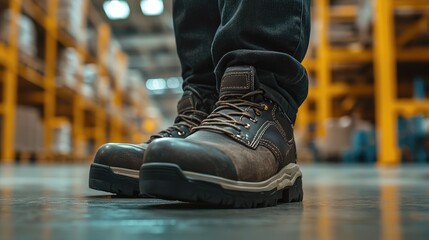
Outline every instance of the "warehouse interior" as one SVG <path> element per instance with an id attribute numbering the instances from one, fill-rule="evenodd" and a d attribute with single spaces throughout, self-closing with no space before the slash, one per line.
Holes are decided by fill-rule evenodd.
<path id="1" fill-rule="evenodd" d="M 310 78 L 309 96 L 300 108 L 294 129 L 298 152 L 298 162 L 302 167 L 305 197 L 302 203 L 285 204 L 265 209 L 219 209 L 200 205 L 151 199 L 120 198 L 88 188 L 88 170 L 95 153 L 102 144 L 109 142 L 143 143 L 154 133 L 171 125 L 177 113 L 176 105 L 183 92 L 180 61 L 177 55 L 172 18 L 172 0 L 0 0 L 0 239 L 106 238 L 145 237 L 152 239 L 176 238 L 180 239 L 201 238 L 253 238 L 268 237 L 278 239 L 287 236 L 303 239 L 425 239 L 429 233 L 429 101 L 427 96 L 429 89 L 429 0 L 312 0 L 312 29 L 309 48 L 304 63 Z"/>

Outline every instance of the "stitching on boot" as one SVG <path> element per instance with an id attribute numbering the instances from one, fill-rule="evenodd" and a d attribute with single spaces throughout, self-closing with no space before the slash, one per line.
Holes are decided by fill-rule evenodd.
<path id="1" fill-rule="evenodd" d="M 277 146 L 275 146 L 275 144 L 270 141 L 265 139 L 261 139 L 260 141 L 260 145 L 263 146 L 264 146 L 271 150 L 275 156 L 277 161 L 280 163 L 281 161 L 281 153 Z"/>
<path id="2" fill-rule="evenodd" d="M 272 116 L 276 124 L 276 127 L 277 129 L 281 134 L 286 142 L 288 142 L 288 140 L 287 136 L 280 123 L 276 117 L 277 105 L 274 105 L 273 111 L 272 112 Z"/>
<path id="3" fill-rule="evenodd" d="M 269 127 L 275 125 L 274 122 L 270 121 L 267 121 L 259 128 L 254 137 L 250 145 L 252 148 L 256 148 L 257 144 L 258 146 L 259 141 L 262 137 L 263 135 Z"/>

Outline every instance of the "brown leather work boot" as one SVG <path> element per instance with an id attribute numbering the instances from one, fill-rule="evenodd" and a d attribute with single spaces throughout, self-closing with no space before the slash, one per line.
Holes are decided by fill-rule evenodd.
<path id="1" fill-rule="evenodd" d="M 165 199 L 207 203 L 227 207 L 244 208 L 273 206 L 279 202 L 293 202 L 302 201 L 303 197 L 301 174 L 299 167 L 296 163 L 296 150 L 293 133 L 293 127 L 289 119 L 277 103 L 268 98 L 266 93 L 261 88 L 254 68 L 250 66 L 228 67 L 223 77 L 220 87 L 220 97 L 215 109 L 199 127 L 195 127 L 192 134 L 184 139 L 160 139 L 153 142 L 146 151 L 143 164 L 140 171 L 140 187 L 141 193 Z"/>
<path id="2" fill-rule="evenodd" d="M 199 125 L 203 119 L 205 119 L 212 108 L 208 103 L 207 99 L 203 99 L 195 90 L 186 90 L 178 105 L 178 115 L 175 121 L 174 125 L 152 136 L 147 142 L 140 144 L 114 143 L 108 143 L 101 146 L 97 152 L 93 162 L 90 167 L 89 180 L 89 187 L 93 189 L 114 193 L 118 195 L 135 197 L 139 195 L 139 170 L 143 161 L 144 152 L 150 143 L 154 140 L 160 138 L 182 138 L 187 137 L 190 133 L 191 128 Z"/>

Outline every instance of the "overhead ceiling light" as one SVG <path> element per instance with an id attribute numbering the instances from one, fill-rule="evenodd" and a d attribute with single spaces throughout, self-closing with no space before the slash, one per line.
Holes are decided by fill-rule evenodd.
<path id="1" fill-rule="evenodd" d="M 160 90 L 164 90 L 168 87 L 167 86 L 165 79 L 161 78 L 158 78 L 154 79 L 148 79 L 146 82 L 146 87 L 147 89 L 153 91 Z"/>
<path id="2" fill-rule="evenodd" d="M 141 0 L 140 5 L 142 11 L 144 15 L 149 16 L 157 16 L 162 14 L 164 10 L 164 7 L 163 0 Z"/>
<path id="3" fill-rule="evenodd" d="M 126 1 L 118 0 L 108 0 L 103 3 L 103 8 L 108 18 L 112 20 L 127 19 L 130 14 L 130 9 L 128 4 Z"/>
<path id="4" fill-rule="evenodd" d="M 181 86 L 181 82 L 180 82 L 179 78 L 175 77 L 170 77 L 172 78 L 167 79 L 166 84 L 167 84 L 167 88 L 172 89 L 179 88 Z"/>

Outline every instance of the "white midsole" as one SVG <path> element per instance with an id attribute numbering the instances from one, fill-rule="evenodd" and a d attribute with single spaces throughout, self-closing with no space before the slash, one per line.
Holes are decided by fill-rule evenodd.
<path id="1" fill-rule="evenodd" d="M 250 182 L 236 181 L 215 176 L 187 171 L 183 171 L 183 173 L 188 179 L 195 180 L 203 181 L 213 183 L 221 185 L 224 189 L 251 192 L 257 192 L 270 191 L 274 189 L 280 190 L 281 189 L 292 186 L 295 182 L 296 179 L 302 175 L 298 165 L 291 163 L 283 168 L 281 171 L 272 177 L 264 181 L 260 182 Z"/>
<path id="2" fill-rule="evenodd" d="M 110 167 L 113 172 L 114 173 L 116 174 L 125 176 L 137 179 L 139 179 L 139 170 L 135 170 L 122 168 L 116 167 Z"/>
<path id="3" fill-rule="evenodd" d="M 302 175 L 298 165 L 294 163 L 290 163 L 282 169 L 274 176 L 264 181 L 258 182 L 252 182 L 236 181 L 224 178 L 211 175 L 198 173 L 189 171 L 184 171 L 179 168 L 187 179 L 192 180 L 202 181 L 212 183 L 219 185 L 224 189 L 240 191 L 253 192 L 257 192 L 270 191 L 274 189 L 280 190 L 294 185 L 296 179 Z M 162 165 L 167 166 L 178 166 L 174 164 L 160 163 L 148 163 L 143 166 L 158 166 Z"/>

